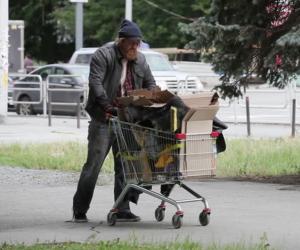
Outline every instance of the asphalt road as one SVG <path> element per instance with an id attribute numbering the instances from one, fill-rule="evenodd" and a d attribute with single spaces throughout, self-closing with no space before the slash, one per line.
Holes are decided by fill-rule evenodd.
<path id="1" fill-rule="evenodd" d="M 243 242 L 254 243 L 259 242 L 261 237 L 266 237 L 269 244 L 278 249 L 298 249 L 300 242 L 299 232 L 300 218 L 300 186 L 256 183 L 219 180 L 208 180 L 200 182 L 187 182 L 187 184 L 205 197 L 208 201 L 212 211 L 210 224 L 205 227 L 199 225 L 198 217 L 203 207 L 202 203 L 191 203 L 182 205 L 184 212 L 183 226 L 179 229 L 173 229 L 171 219 L 176 209 L 170 205 L 167 206 L 166 217 L 163 222 L 155 222 L 154 211 L 160 201 L 143 193 L 137 206 L 132 206 L 132 210 L 142 217 L 142 221 L 133 223 L 118 223 L 113 227 L 106 225 L 106 215 L 112 205 L 113 186 L 109 184 L 96 187 L 94 198 L 88 213 L 89 222 L 80 224 L 65 222 L 71 219 L 71 205 L 78 175 L 74 174 L 68 176 L 64 173 L 57 172 L 16 169 L 0 167 L 0 243 L 19 243 L 32 244 L 38 242 L 62 242 L 66 241 L 85 242 L 119 239 L 123 240 L 136 239 L 142 242 L 159 242 L 189 239 L 206 244 L 214 242 L 223 244 L 233 242 Z M 182 189 L 178 187 L 171 197 L 179 199 L 185 199 L 191 197 Z"/>
<path id="2" fill-rule="evenodd" d="M 73 195 L 75 191 L 78 178 L 78 173 L 70 174 L 48 171 L 34 171 L 30 170 L 0 167 L 0 243 L 23 243 L 75 241 L 79 242 L 118 239 L 135 239 L 154 242 L 169 241 L 189 239 L 205 243 L 254 242 L 259 242 L 261 237 L 266 237 L 269 244 L 280 249 L 298 249 L 300 244 L 300 201 L 299 197 L 300 185 L 286 185 L 218 180 L 212 180 L 201 182 L 187 182 L 191 187 L 207 198 L 212 209 L 211 222 L 207 227 L 199 226 L 198 216 L 203 207 L 201 203 L 184 204 L 183 209 L 185 213 L 182 228 L 177 230 L 172 228 L 171 219 L 176 210 L 169 204 L 165 220 L 159 223 L 155 221 L 154 211 L 159 202 L 150 196 L 142 195 L 138 206 L 133 206 L 132 210 L 142 217 L 142 221 L 137 223 L 120 223 L 113 227 L 106 226 L 106 216 L 113 203 L 113 186 L 109 184 L 97 186 L 91 208 L 88 214 L 90 222 L 85 224 L 76 224 L 64 221 L 70 220 L 72 216 L 71 207 Z M 23 142 L 45 142 L 67 140 L 78 140 L 86 142 L 88 121 L 83 119 L 80 130 L 76 128 L 76 120 L 67 118 L 54 119 L 52 128 L 47 126 L 47 119 L 40 117 L 25 118 L 12 115 L 8 117 L 5 123 L 0 125 L 0 137 L 2 143 Z M 241 136 L 238 131 L 246 133 L 242 125 L 231 125 L 227 136 Z M 184 190 L 177 188 L 173 198 L 184 199 L 189 198 Z M 260 125 L 265 129 L 272 132 L 271 125 Z M 279 135 L 278 130 L 275 135 Z"/>
<path id="3" fill-rule="evenodd" d="M 38 142 L 44 142 L 67 141 L 74 140 L 76 141 L 87 142 L 88 119 L 81 119 L 80 124 L 80 128 L 77 128 L 77 121 L 75 117 L 53 117 L 51 127 L 48 126 L 48 121 L 47 117 L 40 116 L 22 117 L 10 112 L 4 123 L 0 124 L 0 143 L 11 143 L 15 142 L 19 143 Z M 290 124 L 280 123 L 278 119 L 276 124 L 268 123 L 255 123 L 251 124 L 251 137 L 256 138 L 268 138 L 289 137 L 291 134 L 291 128 Z M 234 123 L 225 113 L 225 116 L 221 108 L 218 114 L 218 117 L 228 124 L 228 129 L 223 131 L 226 138 L 236 138 L 247 137 L 247 127 L 246 123 Z M 300 124 L 296 128 L 296 135 L 300 134 Z"/>

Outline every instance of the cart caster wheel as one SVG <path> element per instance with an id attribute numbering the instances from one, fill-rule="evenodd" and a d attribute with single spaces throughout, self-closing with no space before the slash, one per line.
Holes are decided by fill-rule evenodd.
<path id="1" fill-rule="evenodd" d="M 177 229 L 181 227 L 182 225 L 182 215 L 179 215 L 175 214 L 172 218 L 172 223 L 175 229 Z"/>
<path id="2" fill-rule="evenodd" d="M 209 224 L 210 220 L 210 210 L 208 209 L 209 210 L 204 210 L 200 213 L 199 217 L 199 221 L 202 226 L 207 226 Z"/>
<path id="3" fill-rule="evenodd" d="M 155 211 L 155 217 L 158 222 L 163 221 L 165 216 L 165 208 L 161 207 L 157 207 Z"/>
<path id="4" fill-rule="evenodd" d="M 110 226 L 114 226 L 116 224 L 117 216 L 115 212 L 109 212 L 107 216 L 107 224 Z"/>

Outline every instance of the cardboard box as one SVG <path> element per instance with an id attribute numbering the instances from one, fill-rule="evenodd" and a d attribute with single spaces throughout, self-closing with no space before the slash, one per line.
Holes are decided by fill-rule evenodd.
<path id="1" fill-rule="evenodd" d="M 183 133 L 205 133 L 210 134 L 212 131 L 212 122 L 219 108 L 218 98 L 218 94 L 214 92 L 203 92 L 198 94 L 190 95 L 180 96 L 183 101 L 190 109 L 190 110 L 183 119 L 182 123 Z"/>
<path id="2" fill-rule="evenodd" d="M 167 90 L 161 91 L 159 87 L 156 88 L 152 90 L 142 89 L 133 90 L 128 93 L 128 96 L 118 98 L 119 105 L 120 104 L 124 106 L 127 106 L 131 104 L 137 106 L 147 106 L 160 107 L 166 104 L 174 95 L 175 94 L 173 94 Z"/>
<path id="3" fill-rule="evenodd" d="M 190 177 L 195 177 L 214 176 L 216 173 L 216 153 L 215 140 L 209 136 L 212 131 L 212 126 L 213 120 L 219 108 L 218 97 L 217 93 L 211 92 L 203 92 L 198 94 L 182 96 L 181 97 L 183 101 L 190 109 L 183 119 L 182 124 L 182 133 L 186 133 L 186 139 L 183 147 L 180 152 L 181 159 L 180 164 L 180 171 L 185 178 Z"/>

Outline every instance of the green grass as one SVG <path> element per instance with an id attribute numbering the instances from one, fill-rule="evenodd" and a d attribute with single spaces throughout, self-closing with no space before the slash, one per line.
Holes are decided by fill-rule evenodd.
<path id="1" fill-rule="evenodd" d="M 217 165 L 217 175 L 222 176 L 267 176 L 290 175 L 296 175 L 300 174 L 300 139 L 291 139 L 288 138 L 284 139 L 263 140 L 243 139 L 227 140 L 227 150 L 223 153 L 219 155 Z"/>
<path id="2" fill-rule="evenodd" d="M 163 249 L 174 250 L 269 250 L 274 249 L 269 246 L 266 241 L 261 239 L 260 243 L 254 244 L 238 243 L 234 243 L 223 245 L 213 243 L 207 246 L 194 242 L 187 240 L 181 243 L 180 242 L 166 243 L 145 243 L 143 244 L 136 241 L 103 241 L 96 243 L 61 243 L 39 244 L 34 245 L 30 246 L 20 245 L 0 245 L 0 250 L 44 250 L 49 249 L 54 250 L 58 250 L 62 249 L 67 250 L 133 250 L 131 249 L 140 250 L 159 250 Z"/>
<path id="3" fill-rule="evenodd" d="M 227 140 L 227 151 L 218 155 L 217 170 L 217 176 L 224 177 L 249 176 L 267 176 L 290 175 L 295 175 L 300 174 L 300 138 L 294 139 L 277 139 L 271 140 L 237 139 Z M 0 144 L 0 165 L 26 167 L 24 168 L 49 169 L 67 171 L 80 171 L 86 159 L 87 151 L 87 144 L 76 142 L 58 142 L 60 143 L 32 144 Z M 106 173 L 113 173 L 113 159 L 110 153 L 103 167 L 102 171 Z"/>
<path id="4" fill-rule="evenodd" d="M 83 143 L 75 142 L 61 142 L 57 143 L 52 143 L 30 144 L 0 144 L 0 165 L 12 166 L 16 166 L 20 167 L 38 169 L 46 169 L 68 171 L 80 171 L 82 167 L 85 162 L 87 153 L 87 145 Z M 108 173 L 112 172 L 113 166 L 113 159 L 110 153 L 102 169 L 103 172 Z"/>

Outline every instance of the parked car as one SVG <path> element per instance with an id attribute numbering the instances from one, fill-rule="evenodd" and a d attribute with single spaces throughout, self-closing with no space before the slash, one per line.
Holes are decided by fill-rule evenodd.
<path id="1" fill-rule="evenodd" d="M 139 50 L 145 55 L 145 56 L 154 77 L 158 86 L 163 90 L 167 89 L 175 93 L 195 93 L 203 90 L 203 85 L 199 77 L 190 75 L 188 73 L 177 71 L 172 65 L 165 54 L 154 51 L 150 49 L 143 48 Z M 74 52 L 72 56 L 69 61 L 70 64 L 89 64 L 92 56 L 98 48 L 94 47 L 88 48 L 82 48 Z"/>
<path id="2" fill-rule="evenodd" d="M 7 101 L 8 105 L 8 111 L 15 111 L 15 105 L 13 103 L 13 92 L 14 82 L 12 78 L 10 77 L 8 77 L 8 103 Z"/>
<path id="3" fill-rule="evenodd" d="M 42 92 L 48 78 L 49 88 L 51 91 L 52 102 L 65 103 L 64 105 L 52 105 L 52 110 L 54 114 L 77 114 L 77 107 L 74 105 L 69 105 L 66 103 L 76 103 L 80 100 L 80 102 L 84 103 L 84 92 L 72 91 L 72 89 L 76 89 L 86 87 L 89 71 L 89 67 L 85 65 L 55 64 L 51 64 L 49 65 L 41 66 L 29 74 L 18 79 L 14 80 L 13 99 L 14 102 L 22 102 L 15 104 L 17 114 L 29 115 L 43 112 Z M 40 81 L 38 76 L 40 76 L 41 82 Z"/>

